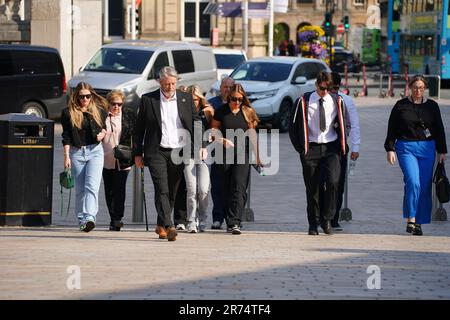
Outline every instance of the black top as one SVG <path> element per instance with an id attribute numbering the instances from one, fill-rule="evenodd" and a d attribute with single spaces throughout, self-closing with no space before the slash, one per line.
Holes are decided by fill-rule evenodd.
<path id="1" fill-rule="evenodd" d="M 245 149 L 244 147 L 246 158 L 244 159 L 248 160 L 249 150 L 248 136 L 245 137 L 245 140 L 239 139 L 239 134 L 234 133 L 238 129 L 242 129 L 244 133 L 248 128 L 249 130 L 248 124 L 244 117 L 243 113 L 241 108 L 235 115 L 231 110 L 228 104 L 224 104 L 215 112 L 214 117 L 215 120 L 221 122 L 220 130 L 224 138 L 231 140 L 234 144 L 234 150 L 235 160 L 237 155 L 242 153 L 243 149 L 242 142 L 245 141 Z M 233 131 L 227 135 L 227 129 L 232 129 Z M 226 150 L 224 146 L 224 155 Z"/>
<path id="2" fill-rule="evenodd" d="M 393 108 L 389 120 L 387 136 L 384 147 L 386 151 L 395 151 L 395 144 L 396 140 L 420 141 L 431 140 L 435 140 L 437 153 L 447 153 L 445 133 L 438 104 L 434 100 L 428 99 L 420 104 L 415 104 L 407 98 L 405 98 L 398 101 Z M 426 137 L 427 129 L 429 130 L 430 136 Z"/>
<path id="3" fill-rule="evenodd" d="M 91 115 L 87 113 L 83 113 L 84 116 L 82 125 L 82 129 L 80 129 L 73 127 L 71 122 L 70 115 L 68 108 L 64 108 L 62 112 L 61 117 L 61 122 L 63 129 L 62 136 L 63 140 L 62 141 L 63 145 L 71 145 L 78 148 L 91 144 L 97 144 L 97 134 L 101 132 L 103 128 L 106 129 L 106 125 L 105 121 L 107 117 L 107 112 L 101 108 L 99 108 L 100 113 L 102 121 L 102 126 L 99 126 L 95 121 Z"/>

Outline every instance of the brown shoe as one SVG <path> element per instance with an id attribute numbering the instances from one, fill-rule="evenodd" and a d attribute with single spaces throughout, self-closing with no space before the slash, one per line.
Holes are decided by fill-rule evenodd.
<path id="1" fill-rule="evenodd" d="M 174 241 L 176 240 L 177 232 L 174 226 L 171 226 L 167 228 L 167 237 L 168 241 Z"/>
<path id="2" fill-rule="evenodd" d="M 155 234 L 156 232 L 159 236 L 159 239 L 167 239 L 167 233 L 164 227 L 162 226 L 157 225 L 155 229 Z"/>

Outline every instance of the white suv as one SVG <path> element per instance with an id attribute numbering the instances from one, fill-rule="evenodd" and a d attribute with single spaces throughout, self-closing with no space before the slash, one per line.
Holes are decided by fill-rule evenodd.
<path id="1" fill-rule="evenodd" d="M 332 72 L 322 60 L 293 57 L 286 57 L 276 56 L 250 59 L 236 68 L 230 76 L 238 83 L 242 84 L 254 108 L 262 122 L 269 122 L 282 133 L 288 130 L 290 115 L 296 100 L 306 92 L 315 91 L 315 82 L 317 74 L 321 71 Z M 217 81 L 208 94 L 207 98 L 220 94 L 220 81 Z"/>

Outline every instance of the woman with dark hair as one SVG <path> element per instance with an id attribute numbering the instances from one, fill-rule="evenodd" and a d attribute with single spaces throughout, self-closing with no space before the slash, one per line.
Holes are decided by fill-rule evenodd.
<path id="1" fill-rule="evenodd" d="M 63 110 L 61 116 L 61 122 L 63 129 L 62 133 L 64 149 L 64 168 L 70 168 L 75 180 L 75 188 L 76 194 L 75 209 L 78 219 L 80 230 L 87 232 L 91 231 L 95 226 L 96 217 L 98 210 L 98 193 L 100 186 L 102 176 L 103 160 L 103 149 L 101 143 L 106 133 L 106 127 L 105 122 L 107 115 L 107 101 L 102 97 L 98 95 L 88 83 L 80 82 L 74 90 L 70 97 L 68 107 Z"/>
<path id="2" fill-rule="evenodd" d="M 128 175 L 133 164 L 132 162 L 125 162 L 117 160 L 114 156 L 114 149 L 118 144 L 132 147 L 132 139 L 136 118 L 135 112 L 128 108 L 123 108 L 125 97 L 121 91 L 113 90 L 108 94 L 107 99 L 109 106 L 109 111 L 108 118 L 106 122 L 106 135 L 103 141 L 104 157 L 103 177 L 104 183 L 105 197 L 111 220 L 109 230 L 114 231 L 119 231 L 123 225 L 122 219 L 124 215 L 124 206 L 126 194 L 126 183 Z"/>
<path id="3" fill-rule="evenodd" d="M 407 220 L 406 232 L 416 235 L 423 235 L 421 225 L 430 223 L 432 206 L 432 175 L 436 151 L 439 163 L 444 161 L 447 150 L 444 128 L 438 104 L 434 101 L 423 96 L 428 83 L 422 75 L 415 75 L 408 84 L 412 95 L 398 101 L 392 109 L 389 120 L 387 136 L 384 146 L 387 153 L 387 161 L 392 165 L 396 162 L 396 154 L 403 173 L 405 186 L 404 190 L 403 215 Z"/>
<path id="4" fill-rule="evenodd" d="M 250 152 L 247 138 L 249 138 L 256 158 L 256 164 L 261 165 L 257 140 L 256 127 L 259 122 L 259 118 L 250 103 L 241 84 L 234 84 L 228 97 L 228 103 L 219 108 L 215 113 L 211 123 L 213 130 L 213 140 L 223 145 L 223 159 L 218 160 L 216 148 L 216 163 L 221 164 L 221 172 L 223 177 L 224 187 L 224 206 L 226 217 L 226 221 L 228 226 L 227 231 L 233 234 L 241 234 L 240 226 L 246 199 L 246 192 L 250 170 Z"/>

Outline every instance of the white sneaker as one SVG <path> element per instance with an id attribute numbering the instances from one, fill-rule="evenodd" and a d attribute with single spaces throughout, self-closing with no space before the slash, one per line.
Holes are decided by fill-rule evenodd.
<path id="1" fill-rule="evenodd" d="M 192 223 L 188 225 L 187 232 L 190 233 L 198 233 L 198 231 L 196 225 L 193 223 Z"/>
<path id="2" fill-rule="evenodd" d="M 186 230 L 186 228 L 184 224 L 177 224 L 176 226 L 176 230 Z"/>

